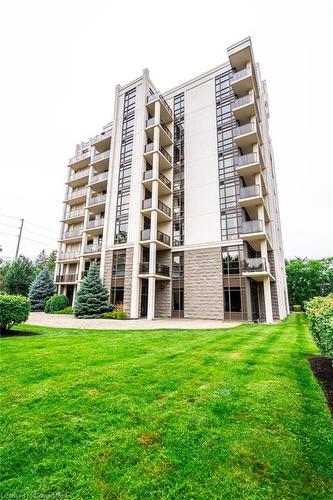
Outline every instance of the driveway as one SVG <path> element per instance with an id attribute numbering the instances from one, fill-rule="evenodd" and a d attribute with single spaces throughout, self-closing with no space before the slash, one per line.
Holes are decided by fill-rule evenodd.
<path id="1" fill-rule="evenodd" d="M 125 329 L 135 329 L 139 330 L 146 329 L 210 329 L 231 328 L 239 325 L 239 322 L 215 320 L 195 319 L 178 319 L 173 318 L 159 319 L 155 319 L 151 321 L 145 319 L 129 320 L 95 319 L 78 319 L 71 315 L 46 314 L 41 312 L 32 312 L 26 324 L 44 326 L 67 328 L 102 329 L 118 330 Z"/>

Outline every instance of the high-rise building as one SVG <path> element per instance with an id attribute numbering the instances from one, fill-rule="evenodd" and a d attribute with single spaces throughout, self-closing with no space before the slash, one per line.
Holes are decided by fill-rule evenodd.
<path id="1" fill-rule="evenodd" d="M 268 125 L 269 110 L 266 83 L 261 80 L 259 68 L 254 59 L 251 40 L 247 38 L 229 48 L 227 62 L 168 91 L 162 95 L 150 80 L 148 70 L 144 70 L 142 76 L 122 87 L 116 86 L 113 119 L 100 134 L 76 147 L 75 156 L 69 160 L 57 266 L 55 276 L 58 292 L 66 294 L 72 302 L 91 261 L 99 261 L 101 277 L 108 290 L 111 304 L 123 304 L 130 318 L 172 317 L 272 321 L 284 318 L 289 311 L 280 220 L 273 153 Z"/>

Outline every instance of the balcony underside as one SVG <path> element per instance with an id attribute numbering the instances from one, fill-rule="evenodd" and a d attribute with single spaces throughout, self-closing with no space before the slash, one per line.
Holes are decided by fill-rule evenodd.
<path id="1" fill-rule="evenodd" d="M 170 221 L 171 221 L 171 216 L 170 216 L 163 212 L 159 209 L 155 208 L 148 208 L 146 209 L 142 209 L 141 212 L 144 216 L 150 219 L 151 217 L 151 212 L 154 210 L 156 210 L 157 214 L 157 220 L 161 222 Z"/>
<path id="2" fill-rule="evenodd" d="M 64 200 L 64 202 L 70 206 L 71 206 L 84 203 L 86 200 L 87 193 L 83 194 L 82 194 L 69 199 Z"/>
<path id="3" fill-rule="evenodd" d="M 172 139 L 160 124 L 156 125 L 154 124 L 145 128 L 146 133 L 148 138 L 150 138 L 152 142 L 154 138 L 154 127 L 157 126 L 159 127 L 160 135 L 160 144 L 165 147 L 170 145 L 173 143 Z"/>
<path id="4" fill-rule="evenodd" d="M 88 167 L 90 163 L 90 156 L 88 156 L 88 157 L 74 162 L 72 163 L 71 161 L 70 165 L 73 170 L 80 170 L 85 167 Z"/>
<path id="5" fill-rule="evenodd" d="M 66 183 L 67 184 L 71 187 L 74 188 L 80 186 L 85 187 L 87 184 L 89 176 L 89 172 L 81 177 L 73 179 L 69 179 Z"/>
<path id="6" fill-rule="evenodd" d="M 172 121 L 172 116 L 169 112 L 165 107 L 162 101 L 160 101 L 160 113 L 161 119 L 164 123 L 168 123 Z M 149 113 L 153 116 L 155 111 L 155 104 L 159 99 L 157 96 L 156 99 L 145 104 Z"/>
<path id="7" fill-rule="evenodd" d="M 152 184 L 154 180 L 157 180 L 159 185 L 159 187 L 158 189 L 160 194 L 166 195 L 171 194 L 172 190 L 158 178 L 152 178 L 148 179 L 144 179 L 143 181 L 143 185 L 148 189 L 151 191 L 152 189 Z"/>
<path id="8" fill-rule="evenodd" d="M 93 228 L 88 228 L 84 229 L 84 232 L 88 233 L 86 234 L 92 236 L 97 236 L 103 234 L 104 226 L 105 225 L 100 225 L 102 226 L 91 227 Z"/>
<path id="9" fill-rule="evenodd" d="M 242 276 L 253 279 L 254 280 L 260 282 L 264 281 L 267 277 L 271 280 L 269 281 L 275 281 L 275 279 L 270 272 L 266 271 L 243 271 L 242 274 Z"/>
<path id="10" fill-rule="evenodd" d="M 70 223 L 82 222 L 84 219 L 84 213 L 80 215 L 65 215 L 65 216 L 62 220 L 63 222 Z"/>
<path id="11" fill-rule="evenodd" d="M 256 113 L 256 107 L 254 103 L 255 102 L 251 102 L 246 104 L 232 109 L 236 120 L 243 121 L 249 121 L 251 117 L 255 115 Z"/>
<path id="12" fill-rule="evenodd" d="M 160 171 L 166 170 L 172 168 L 172 164 L 161 152 L 157 150 L 155 150 L 144 153 L 145 160 L 152 165 L 153 163 L 153 154 L 157 152 L 159 156 L 159 165 Z"/>
<path id="13" fill-rule="evenodd" d="M 243 134 L 237 136 L 236 135 L 234 139 L 238 147 L 245 149 L 246 148 L 250 148 L 252 145 L 260 143 L 260 139 L 258 135 L 256 130 Z"/>
<path id="14" fill-rule="evenodd" d="M 239 166 L 236 167 L 236 171 L 239 176 L 248 177 L 246 176 L 251 176 L 260 172 L 261 171 L 261 167 L 259 163 L 257 161 L 256 163 L 252 163 Z"/>
<path id="15" fill-rule="evenodd" d="M 152 239 L 150 240 L 140 240 L 140 244 L 145 247 L 148 248 L 149 248 L 151 243 L 155 243 L 156 245 L 157 250 L 169 250 L 171 247 L 171 245 L 167 245 L 167 244 L 160 241 L 156 239 Z"/>
<path id="16" fill-rule="evenodd" d="M 141 273 L 140 274 L 139 272 L 138 277 L 143 279 L 154 278 L 157 280 L 163 281 L 167 281 L 171 280 L 171 278 L 170 276 L 166 276 L 157 274 Z"/>
<path id="17" fill-rule="evenodd" d="M 65 237 L 64 237 L 58 240 L 60 241 L 58 242 L 69 243 L 67 244 L 71 243 L 80 242 L 82 239 L 82 234 L 81 236 Z"/>
<path id="18" fill-rule="evenodd" d="M 105 207 L 106 201 L 101 201 L 103 202 L 98 202 L 87 206 L 86 208 L 87 208 L 92 212 L 96 214 L 101 212 L 104 211 Z"/>

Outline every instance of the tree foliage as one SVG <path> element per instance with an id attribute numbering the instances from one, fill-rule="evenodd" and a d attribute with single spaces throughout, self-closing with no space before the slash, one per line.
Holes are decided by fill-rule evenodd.
<path id="1" fill-rule="evenodd" d="M 33 311 L 43 311 L 47 300 L 50 297 L 54 294 L 55 288 L 51 277 L 48 269 L 45 267 L 36 277 L 34 281 L 31 285 L 29 293 L 29 298 L 31 303 L 31 307 Z"/>
<path id="2" fill-rule="evenodd" d="M 300 305 L 304 307 L 305 302 L 316 296 L 325 296 L 332 292 L 333 292 L 333 257 L 319 259 L 321 260 L 296 258 L 288 261 L 286 261 L 286 267 L 289 301 L 291 306 L 296 305 Z"/>
<path id="3" fill-rule="evenodd" d="M 69 301 L 67 297 L 67 296 L 59 294 L 60 295 L 54 295 L 50 297 L 47 301 L 45 305 L 45 310 L 44 308 L 45 313 L 52 313 L 64 310 L 66 308 L 69 306 Z"/>
<path id="4" fill-rule="evenodd" d="M 2 294 L 0 297 L 0 333 L 2 334 L 7 332 L 14 324 L 18 324 L 23 322 L 27 320 L 29 315 L 30 309 L 30 302 L 28 298 L 21 296 L 10 295 L 6 294 Z"/>
<path id="5" fill-rule="evenodd" d="M 309 322 L 309 326 L 315 341 L 322 354 L 329 357 L 333 360 L 333 293 L 326 297 L 316 297 L 305 304 L 306 314 Z"/>
<path id="6" fill-rule="evenodd" d="M 80 317 L 89 317 L 87 318 L 100 317 L 105 312 L 109 311 L 108 300 L 108 294 L 107 290 L 103 285 L 100 279 L 99 272 L 99 268 L 96 263 L 92 263 L 86 276 L 81 284 L 76 296 L 75 307 L 75 316 Z"/>
<path id="7" fill-rule="evenodd" d="M 15 295 L 19 295 L 28 296 L 30 287 L 35 278 L 35 269 L 34 265 L 32 261 L 26 257 L 21 255 L 18 259 L 14 260 L 7 268 L 4 276 L 4 280 L 3 284 L 5 292 Z"/>

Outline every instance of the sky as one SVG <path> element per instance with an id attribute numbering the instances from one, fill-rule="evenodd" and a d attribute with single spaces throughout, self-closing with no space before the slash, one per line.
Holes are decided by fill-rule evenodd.
<path id="1" fill-rule="evenodd" d="M 25 218 L 19 252 L 33 258 L 44 248 L 48 251 L 57 247 L 67 162 L 74 153 L 75 144 L 96 135 L 113 116 L 114 89 L 117 84 L 125 84 L 142 74 L 142 69 L 148 66 L 153 83 L 163 92 L 228 60 L 226 48 L 246 36 L 251 35 L 256 60 L 260 63 L 262 78 L 267 81 L 270 110 L 270 128 L 274 149 L 285 255 L 317 258 L 333 255 L 333 157 L 328 147 L 333 141 L 333 45 L 331 33 L 333 24 L 332 0 L 270 2 L 262 0 L 214 1 L 197 2 L 169 0 L 165 2 L 59 0 L 55 1 L 15 0 L 1 4 L 2 27 L 0 33 L 2 72 L 0 83 L 0 130 L 2 158 L 0 176 L 0 244 L 3 256 L 14 258 L 20 219 Z"/>

